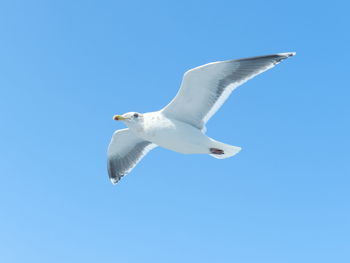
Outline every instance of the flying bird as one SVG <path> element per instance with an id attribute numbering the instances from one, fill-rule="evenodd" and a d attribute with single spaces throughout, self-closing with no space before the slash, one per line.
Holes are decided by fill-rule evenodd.
<path id="1" fill-rule="evenodd" d="M 108 148 L 108 171 L 111 182 L 115 184 L 125 175 L 129 173 L 148 152 L 158 146 L 185 154 L 208 154 L 215 158 L 222 159 L 230 157 L 238 153 L 242 149 L 236 146 L 232 146 L 215 140 L 205 135 L 206 130 L 205 125 L 223 104 L 233 90 L 255 76 L 272 68 L 283 60 L 296 54 L 295 52 L 290 52 L 263 56 L 215 62 L 207 64 L 191 69 L 184 74 L 181 86 L 176 96 L 169 104 L 159 111 L 146 113 L 130 112 L 120 115 L 114 115 L 113 119 L 124 123 L 129 128 L 118 130 L 114 133 Z"/>

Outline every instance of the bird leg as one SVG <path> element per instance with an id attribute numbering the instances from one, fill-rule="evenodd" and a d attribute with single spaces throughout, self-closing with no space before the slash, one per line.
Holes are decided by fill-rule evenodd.
<path id="1" fill-rule="evenodd" d="M 224 154 L 224 151 L 220 149 L 216 148 L 210 148 L 211 155 L 212 154 L 216 154 L 220 155 Z"/>

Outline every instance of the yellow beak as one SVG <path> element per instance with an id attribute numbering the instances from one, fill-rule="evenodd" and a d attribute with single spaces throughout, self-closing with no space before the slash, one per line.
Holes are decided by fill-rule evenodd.
<path id="1" fill-rule="evenodd" d="M 121 115 L 114 115 L 113 118 L 113 120 L 124 120 L 128 118 L 125 118 Z"/>

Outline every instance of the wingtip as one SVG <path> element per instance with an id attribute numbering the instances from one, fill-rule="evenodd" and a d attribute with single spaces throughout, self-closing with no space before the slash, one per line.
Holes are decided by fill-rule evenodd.
<path id="1" fill-rule="evenodd" d="M 118 183 L 119 179 L 115 178 L 110 178 L 111 183 L 114 185 L 116 185 Z"/>
<path id="2" fill-rule="evenodd" d="M 278 55 L 282 56 L 287 57 L 295 56 L 296 54 L 296 52 L 288 52 L 284 53 L 279 53 Z"/>

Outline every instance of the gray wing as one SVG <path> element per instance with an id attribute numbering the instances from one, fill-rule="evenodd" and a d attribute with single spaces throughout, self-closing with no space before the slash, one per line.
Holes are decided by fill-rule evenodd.
<path id="1" fill-rule="evenodd" d="M 118 130 L 113 134 L 112 139 L 109 145 L 108 150 L 108 171 L 109 177 L 112 183 L 115 184 L 125 175 L 129 173 L 136 165 L 149 151 L 157 146 L 151 142 L 143 140 L 135 135 L 128 129 L 121 129 L 123 130 Z"/>
<path id="2" fill-rule="evenodd" d="M 291 52 L 242 59 L 217 62 L 207 64 L 187 71 L 184 75 L 180 89 L 174 99 L 162 110 L 165 115 L 190 124 L 202 130 L 205 124 L 216 112 L 222 105 L 229 96 L 233 90 L 250 79 L 263 72 L 273 67 L 284 59 L 296 54 Z"/>

